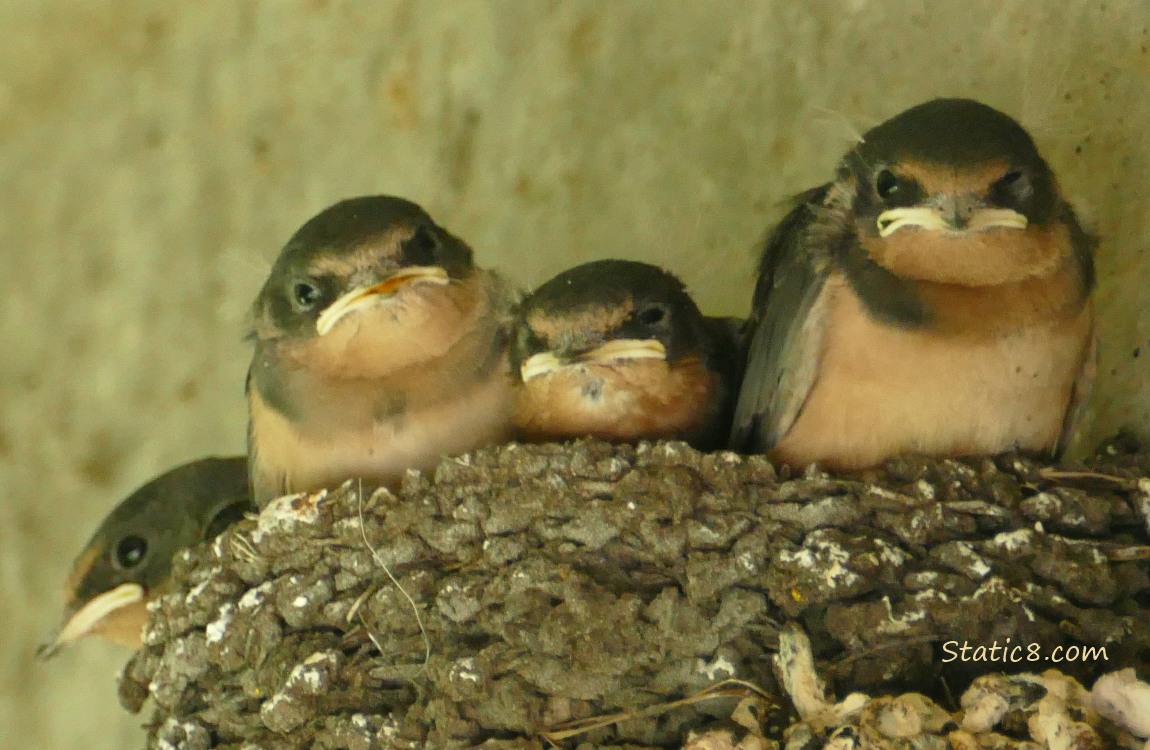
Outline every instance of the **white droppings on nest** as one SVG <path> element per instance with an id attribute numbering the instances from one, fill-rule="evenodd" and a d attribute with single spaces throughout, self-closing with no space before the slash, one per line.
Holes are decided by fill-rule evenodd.
<path id="1" fill-rule="evenodd" d="M 607 460 L 607 465 L 609 473 L 616 474 L 620 474 L 628 468 L 629 464 L 619 457 L 612 457 Z"/>
<path id="2" fill-rule="evenodd" d="M 476 659 L 473 657 L 466 657 L 455 661 L 449 674 L 449 679 L 453 682 L 458 682 L 462 681 L 477 684 L 481 682 L 482 676 L 477 667 Z"/>
<path id="3" fill-rule="evenodd" d="M 924 479 L 921 479 L 917 481 L 915 486 L 919 493 L 924 499 L 931 500 L 935 499 L 936 493 L 934 486 L 932 485 Z"/>
<path id="4" fill-rule="evenodd" d="M 984 582 L 982 585 L 971 594 L 971 599 L 977 600 L 988 594 L 1006 594 L 1008 588 L 1003 580 L 997 577 L 993 577 Z"/>
<path id="5" fill-rule="evenodd" d="M 960 541 L 954 544 L 960 555 L 967 564 L 969 572 L 979 578 L 984 578 L 992 572 L 992 568 L 973 548 L 969 543 Z"/>
<path id="6" fill-rule="evenodd" d="M 1133 667 L 1103 675 L 1095 683 L 1090 694 L 1090 702 L 1095 711 L 1137 737 L 1144 739 L 1150 738 L 1150 684 L 1139 680 Z"/>
<path id="7" fill-rule="evenodd" d="M 1080 526 L 1086 524 L 1086 518 L 1081 514 L 1067 514 L 1062 517 L 1062 523 L 1072 526 Z"/>
<path id="8" fill-rule="evenodd" d="M 740 567 L 749 573 L 757 573 L 758 567 L 753 557 L 750 553 L 745 552 L 737 556 L 736 559 Z"/>
<path id="9" fill-rule="evenodd" d="M 1030 498 L 1028 502 L 1040 513 L 1044 515 L 1055 515 L 1061 507 L 1061 499 L 1049 492 L 1041 492 Z"/>
<path id="10" fill-rule="evenodd" d="M 222 640 L 232 620 L 235 610 L 235 606 L 230 602 L 222 605 L 219 610 L 217 618 L 208 624 L 205 629 L 207 643 L 216 643 Z"/>
<path id="11" fill-rule="evenodd" d="M 1009 552 L 1016 552 L 1028 546 L 1032 543 L 1034 532 L 1029 529 L 1020 529 L 1015 531 L 999 533 L 993 537 L 993 543 Z"/>
<path id="12" fill-rule="evenodd" d="M 207 588 L 213 579 L 222 572 L 222 568 L 218 566 L 213 566 L 209 571 L 204 580 L 199 583 L 187 592 L 184 600 L 186 605 L 194 605 L 195 601 L 200 597 Z"/>
<path id="13" fill-rule="evenodd" d="M 905 610 L 901 615 L 895 616 L 890 596 L 883 596 L 882 600 L 887 610 L 887 623 L 879 628 L 883 633 L 896 634 L 909 630 L 914 623 L 922 621 L 927 618 L 925 608 L 909 609 Z"/>
<path id="14" fill-rule="evenodd" d="M 684 451 L 689 449 L 686 443 L 678 441 L 669 441 L 655 446 L 652 451 L 652 455 L 658 457 L 663 457 L 671 459 L 676 459 L 682 457 Z"/>
<path id="15" fill-rule="evenodd" d="M 1045 534 L 1044 526 L 1041 521 L 1035 521 L 1034 528 L 1035 532 L 1042 534 Z"/>
<path id="16" fill-rule="evenodd" d="M 828 701 L 824 686 L 815 669 L 813 654 L 808 636 L 795 624 L 785 626 L 780 634 L 778 651 L 774 657 L 774 662 L 784 689 L 789 696 L 801 719 L 819 731 L 828 727 L 836 727 L 859 714 L 871 699 L 862 693 L 853 693 L 834 705 Z"/>
<path id="17" fill-rule="evenodd" d="M 1137 499 L 1137 510 L 1142 516 L 1147 534 L 1150 535 L 1150 478 L 1145 477 L 1138 479 L 1137 488 L 1140 494 Z"/>
<path id="18" fill-rule="evenodd" d="M 971 467 L 952 459 L 947 459 L 944 463 L 957 475 L 969 478 L 973 478 L 977 476 L 976 471 Z"/>
<path id="19" fill-rule="evenodd" d="M 325 667 L 331 667 L 335 665 L 336 659 L 332 653 L 321 651 L 309 655 L 304 661 L 293 668 L 285 682 L 284 690 L 289 690 L 303 686 L 310 694 L 317 694 L 324 688 L 323 673 Z"/>
<path id="20" fill-rule="evenodd" d="M 365 714 L 357 713 L 352 715 L 351 719 L 352 725 L 359 729 L 367 729 L 371 726 L 368 718 Z"/>
<path id="21" fill-rule="evenodd" d="M 377 732 L 377 736 L 387 739 L 393 738 L 398 734 L 399 730 L 398 722 L 393 714 L 389 714 L 382 725 Z"/>
<path id="22" fill-rule="evenodd" d="M 254 609 L 260 605 L 266 600 L 266 596 L 272 585 L 272 581 L 266 581 L 250 589 L 240 598 L 238 605 L 241 610 L 250 610 Z"/>
<path id="23" fill-rule="evenodd" d="M 714 454 L 717 458 L 725 463 L 735 465 L 742 463 L 744 457 L 732 451 L 723 450 Z"/>
<path id="24" fill-rule="evenodd" d="M 301 608 L 305 607 L 309 604 L 309 600 L 306 596 L 302 595 L 298 595 L 292 602 L 292 606 L 296 608 Z"/>
<path id="25" fill-rule="evenodd" d="M 976 678 L 969 688 L 961 696 L 960 703 L 964 711 L 961 727 L 967 731 L 978 734 L 988 732 L 998 724 L 1010 709 L 1010 703 L 1005 693 L 1003 682 L 1004 678 L 1000 675 L 987 675 Z"/>
<path id="26" fill-rule="evenodd" d="M 269 503 L 259 514 L 256 529 L 252 532 L 251 539 L 253 543 L 259 544 L 267 533 L 289 531 L 299 524 L 313 524 L 319 519 L 319 507 L 329 493 L 326 489 L 315 493 L 302 493 L 280 497 Z M 341 490 L 351 485 L 345 482 Z"/>
<path id="27" fill-rule="evenodd" d="M 279 704 L 288 701 L 289 697 L 285 694 L 281 692 L 277 692 L 261 706 L 261 713 L 271 713 L 277 708 Z"/>
<path id="28" fill-rule="evenodd" d="M 889 500 L 901 500 L 900 496 L 894 492 L 876 485 L 871 485 L 868 490 L 869 493 L 881 498 Z"/>
<path id="29" fill-rule="evenodd" d="M 883 562 L 892 567 L 899 567 L 911 559 L 910 555 L 898 548 L 888 544 L 881 539 L 876 538 L 873 543 L 880 548 L 879 557 Z"/>
<path id="30" fill-rule="evenodd" d="M 948 602 L 949 598 L 946 593 L 933 588 L 930 588 L 917 592 L 913 595 L 913 599 L 918 602 L 923 602 L 931 600 L 937 600 L 943 602 Z"/>
<path id="31" fill-rule="evenodd" d="M 837 588 L 840 584 L 848 586 L 855 584 L 861 579 L 859 575 L 845 567 L 844 563 L 850 561 L 850 554 L 838 544 L 819 537 L 817 530 L 809 536 L 804 547 L 794 552 L 782 551 L 779 560 L 785 563 L 795 563 L 802 567 L 812 571 L 821 570 L 823 579 L 828 587 Z"/>
<path id="32" fill-rule="evenodd" d="M 694 672 L 705 675 L 708 680 L 713 682 L 722 679 L 731 678 L 736 676 L 736 669 L 734 664 L 724 655 L 720 654 L 714 658 L 710 663 L 700 658 L 696 660 Z"/>
<path id="33" fill-rule="evenodd" d="M 633 511 L 637 509 L 637 504 L 633 501 L 628 501 L 626 504 L 627 509 Z"/>

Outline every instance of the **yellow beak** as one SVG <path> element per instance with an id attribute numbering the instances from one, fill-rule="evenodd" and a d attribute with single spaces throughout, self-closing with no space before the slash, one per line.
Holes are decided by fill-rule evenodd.
<path id="1" fill-rule="evenodd" d="M 1028 226 L 1027 216 L 1009 209 L 980 208 L 971 213 L 965 227 L 959 228 L 940 210 L 930 207 L 906 207 L 890 209 L 881 213 L 877 220 L 877 226 L 880 236 L 884 238 L 904 227 L 918 227 L 930 230 L 954 232 L 981 231 L 996 227 L 1024 229 Z"/>
<path id="2" fill-rule="evenodd" d="M 641 359 L 666 359 L 666 350 L 662 343 L 653 339 L 619 339 L 609 341 L 579 356 L 573 361 L 561 359 L 552 352 L 545 352 L 531 356 L 521 365 L 520 372 L 522 381 L 526 382 L 532 379 L 568 366 L 590 363 L 603 364 L 617 361 Z"/>
<path id="3" fill-rule="evenodd" d="M 142 587 L 135 583 L 124 583 L 95 597 L 70 616 L 52 641 L 41 646 L 38 651 L 38 656 L 43 659 L 48 659 L 62 648 L 86 636 L 103 620 L 114 612 L 143 600 L 145 595 Z"/>
<path id="4" fill-rule="evenodd" d="M 317 333 L 322 336 L 331 331 L 339 321 L 349 314 L 370 306 L 381 300 L 393 297 L 401 288 L 418 283 L 445 285 L 449 283 L 447 272 L 440 266 L 417 266 L 402 269 L 380 282 L 369 286 L 356 288 L 344 294 L 323 311 L 316 322 Z"/>

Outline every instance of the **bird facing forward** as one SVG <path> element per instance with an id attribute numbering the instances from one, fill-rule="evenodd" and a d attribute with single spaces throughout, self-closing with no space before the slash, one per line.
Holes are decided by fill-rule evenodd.
<path id="1" fill-rule="evenodd" d="M 287 242 L 253 306 L 255 351 L 248 377 L 250 470 L 254 496 L 261 507 L 277 495 L 314 490 L 355 477 L 376 485 L 397 482 L 408 469 L 431 469 L 441 458 L 509 438 L 512 432 L 513 386 L 506 360 L 506 326 L 515 295 L 496 274 L 475 267 L 470 247 L 438 225 L 418 205 L 394 196 L 368 196 L 341 201 L 312 218 Z"/>
<path id="2" fill-rule="evenodd" d="M 806 193 L 768 239 L 761 261 L 750 326 L 748 362 L 731 436 L 736 448 L 768 452 L 778 462 L 799 466 L 814 463 L 848 469 L 867 467 L 904 452 L 945 456 L 995 453 L 1012 449 L 1056 455 L 1065 447 L 1089 390 L 1094 367 L 1093 246 L 1028 133 L 1010 117 L 984 104 L 964 99 L 937 99 L 912 108 L 870 130 L 840 164 L 834 181 Z"/>
<path id="3" fill-rule="evenodd" d="M 702 449 L 716 448 L 725 443 L 737 388 L 738 350 L 732 321 L 704 317 L 677 278 L 654 265 L 622 260 L 602 260 L 565 271 L 535 290 L 519 307 L 512 347 L 512 364 L 521 381 L 517 395 L 516 424 L 521 438 L 532 441 L 549 441 L 588 436 L 619 442 L 661 438 L 684 440 Z"/>

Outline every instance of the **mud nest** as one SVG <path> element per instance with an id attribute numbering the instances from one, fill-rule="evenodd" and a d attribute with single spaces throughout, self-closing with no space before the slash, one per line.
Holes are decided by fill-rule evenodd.
<path id="1" fill-rule="evenodd" d="M 545 747 L 551 738 L 566 747 L 679 747 L 692 731 L 721 726 L 740 705 L 754 716 L 756 741 L 782 740 L 787 747 L 820 747 L 835 728 L 826 721 L 814 744 L 797 744 L 795 708 L 774 660 L 784 632 L 806 632 L 818 673 L 836 694 L 921 692 L 945 711 L 933 732 L 953 731 L 962 693 L 979 674 L 1059 671 L 1084 683 L 1127 666 L 1150 677 L 1150 456 L 1128 439 L 1117 439 L 1086 465 L 1053 469 L 1019 456 L 964 460 L 898 459 L 867 475 L 780 476 L 765 458 L 701 453 L 676 442 L 624 447 L 586 440 L 570 445 L 506 446 L 443 462 L 432 476 L 411 472 L 399 490 L 363 496 L 350 484 L 326 493 L 282 499 L 205 547 L 179 555 L 172 588 L 152 604 L 144 648 L 126 665 L 120 684 L 121 703 L 136 713 L 151 698 L 148 747 L 233 748 Z M 621 712 L 626 718 L 566 738 L 548 731 L 572 721 Z M 1024 661 L 993 660 L 991 645 L 1023 647 Z"/>

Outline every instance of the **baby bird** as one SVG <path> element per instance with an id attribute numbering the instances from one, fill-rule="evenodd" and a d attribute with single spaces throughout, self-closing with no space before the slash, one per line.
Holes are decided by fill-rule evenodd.
<path id="1" fill-rule="evenodd" d="M 393 196 L 366 196 L 338 202 L 304 224 L 287 243 L 253 305 L 255 352 L 248 376 L 250 470 L 254 497 L 261 507 L 282 494 L 316 490 L 355 477 L 376 486 L 397 482 L 408 469 L 431 469 L 443 457 L 507 439 L 513 432 L 514 393 L 506 355 L 507 326 L 515 294 L 495 273 L 475 267 L 471 248 L 441 227 L 419 205 Z"/>
<path id="2" fill-rule="evenodd" d="M 1010 117 L 984 104 L 964 99 L 939 99 L 918 105 L 875 127 L 844 157 L 832 182 L 807 192 L 771 235 L 763 253 L 754 299 L 747 366 L 734 421 L 732 446 L 767 454 L 780 463 L 851 469 L 870 467 L 902 452 L 942 456 L 991 454 L 1014 449 L 1057 456 L 1067 444 L 1088 394 L 1094 370 L 1093 245 L 1028 133 Z"/>
<path id="3" fill-rule="evenodd" d="M 618 442 L 665 438 L 686 441 L 703 450 L 723 446 L 728 433 L 739 368 L 735 322 L 703 317 L 677 277 L 655 266 L 633 261 L 601 260 L 565 271 L 535 290 L 519 307 L 511 354 L 512 366 L 520 375 L 515 420 L 521 439 L 540 442 L 590 436 Z"/>
<path id="4" fill-rule="evenodd" d="M 147 615 L 146 604 L 166 589 L 174 555 L 180 550 L 212 539 L 254 508 L 249 495 L 246 458 L 207 458 L 177 467 L 140 487 L 109 513 L 80 553 L 65 584 L 67 599 L 62 627 L 40 650 L 41 658 L 48 658 L 63 647 L 91 634 L 138 649 Z"/>

